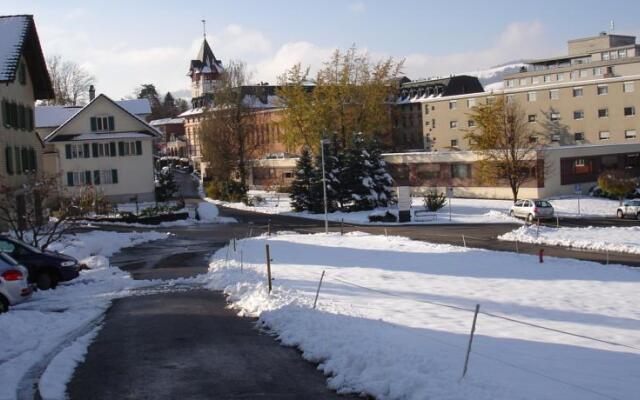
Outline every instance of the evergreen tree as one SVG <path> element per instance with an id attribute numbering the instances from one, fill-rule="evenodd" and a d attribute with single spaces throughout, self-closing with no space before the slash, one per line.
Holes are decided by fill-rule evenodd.
<path id="1" fill-rule="evenodd" d="M 311 201 L 311 188 L 314 178 L 315 172 L 312 163 L 312 158 L 309 151 L 306 147 L 302 153 L 296 164 L 296 174 L 291 186 L 291 192 L 290 197 L 292 201 L 291 204 L 295 211 L 304 211 L 310 209 Z"/>
<path id="2" fill-rule="evenodd" d="M 178 188 L 171 170 L 169 167 L 164 167 L 157 173 L 156 192 L 156 196 L 157 200 L 163 202 L 171 199 L 178 190 Z"/>
<path id="3" fill-rule="evenodd" d="M 360 133 L 354 135 L 352 145 L 346 155 L 346 164 L 342 176 L 342 180 L 344 187 L 348 188 L 351 202 L 350 209 L 353 211 L 365 210 L 372 209 L 375 205 L 375 200 L 373 193 L 374 182 L 369 173 L 370 166 L 368 153 L 364 147 L 364 138 Z"/>
<path id="4" fill-rule="evenodd" d="M 382 156 L 379 145 L 376 141 L 372 141 L 368 147 L 368 153 L 369 157 L 368 162 L 370 166 L 369 169 L 369 174 L 373 180 L 373 191 L 375 196 L 376 206 L 381 207 L 386 207 L 394 203 L 393 180 L 387 169 L 387 165 Z"/>
<path id="5" fill-rule="evenodd" d="M 312 203 L 310 211 L 316 213 L 320 213 L 324 212 L 324 196 L 323 185 L 326 181 L 327 212 L 333 212 L 337 209 L 336 199 L 337 195 L 337 189 L 340 185 L 340 180 L 338 175 L 339 169 L 337 166 L 337 158 L 331 154 L 326 144 L 325 146 L 324 161 L 325 179 L 323 183 L 322 168 L 322 157 L 320 153 L 315 160 L 315 173 L 311 191 Z"/>

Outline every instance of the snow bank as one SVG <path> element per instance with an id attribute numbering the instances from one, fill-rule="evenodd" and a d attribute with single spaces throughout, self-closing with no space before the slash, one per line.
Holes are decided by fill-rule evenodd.
<path id="1" fill-rule="evenodd" d="M 640 352 L 595 341 L 543 330 L 482 314 L 479 317 L 467 377 L 460 379 L 473 313 L 469 312 L 479 303 L 482 311 L 579 334 L 640 347 L 640 311 L 637 306 L 637 293 L 640 288 L 640 270 L 549 257 L 542 265 L 532 256 L 432 244 L 401 238 L 352 233 L 343 236 L 286 234 L 241 240 L 226 261 L 227 249 L 221 249 L 212 257 L 207 286 L 212 289 L 223 290 L 242 315 L 258 316 L 260 324 L 272 329 L 283 343 L 299 348 L 306 359 L 319 363 L 319 367 L 328 377 L 328 385 L 341 392 L 367 393 L 381 399 L 581 399 L 600 398 L 600 392 L 611 398 L 636 398 L 637 377 L 640 372 Z M 273 291 L 268 293 L 265 274 L 264 245 L 269 243 L 272 257 Z M 316 289 L 323 269 L 326 273 L 316 310 L 312 309 Z M 243 254 L 242 270 L 239 252 Z"/>
<path id="2" fill-rule="evenodd" d="M 128 273 L 109 265 L 108 257 L 121 249 L 149 241 L 167 238 L 169 234 L 154 232 L 114 232 L 92 231 L 64 237 L 50 248 L 54 250 L 77 257 L 92 269 L 83 271 L 76 280 L 60 284 L 56 290 L 37 291 L 30 300 L 14 307 L 7 313 L 0 315 L 0 388 L 0 399 L 15 399 L 18 386 L 25 375 L 34 366 L 45 362 L 59 351 L 59 347 L 90 327 L 97 324 L 113 299 L 129 295 L 132 289 L 155 284 L 151 281 L 134 281 Z M 90 342 L 90 336 L 84 336 L 70 345 L 69 353 L 56 358 L 40 384 L 40 389 L 58 399 L 63 388 L 60 380 L 67 382 L 71 377 L 76 364 Z"/>
<path id="3" fill-rule="evenodd" d="M 640 226 L 628 227 L 596 227 L 574 228 L 554 228 L 541 226 L 538 233 L 537 227 L 532 226 L 524 226 L 502 235 L 497 238 L 500 240 L 552 245 L 577 248 L 600 251 L 606 251 L 637 254 L 640 254 Z"/>
<path id="4" fill-rule="evenodd" d="M 197 211 L 201 221 L 214 222 L 217 220 L 219 214 L 218 209 L 214 204 L 205 201 L 198 204 Z"/>

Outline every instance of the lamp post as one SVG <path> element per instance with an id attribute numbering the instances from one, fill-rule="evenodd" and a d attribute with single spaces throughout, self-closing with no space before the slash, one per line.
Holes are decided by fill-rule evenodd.
<path id="1" fill-rule="evenodd" d="M 324 138 L 320 141 L 321 145 L 321 152 L 322 174 L 323 189 L 324 209 L 324 213 L 325 219 L 324 217 L 325 227 L 325 234 L 328 234 L 328 211 L 327 202 L 326 181 L 325 166 L 324 153 L 324 149 L 325 143 L 326 145 L 330 141 Z"/>

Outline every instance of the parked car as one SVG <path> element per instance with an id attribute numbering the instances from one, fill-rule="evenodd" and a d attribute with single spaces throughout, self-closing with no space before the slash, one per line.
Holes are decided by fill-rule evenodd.
<path id="1" fill-rule="evenodd" d="M 30 283 L 35 283 L 39 289 L 44 290 L 55 288 L 59 282 L 63 282 L 72 280 L 79 276 L 79 271 L 81 267 L 75 258 L 55 252 L 47 251 L 43 251 L 28 244 L 6 236 L 0 235 L 0 250 L 6 253 L 23 265 L 28 269 L 29 275 L 28 279 Z"/>
<path id="2" fill-rule="evenodd" d="M 601 188 L 597 185 L 589 188 L 589 196 L 594 197 L 598 197 L 607 198 L 615 200 L 618 200 L 618 197 L 610 194 L 606 192 Z M 640 198 L 640 186 L 631 191 L 624 196 L 627 198 Z"/>
<path id="3" fill-rule="evenodd" d="M 640 220 L 640 200 L 635 199 L 633 200 L 624 200 L 623 205 L 617 208 L 617 214 L 618 218 L 624 218 L 630 216 Z"/>
<path id="4" fill-rule="evenodd" d="M 554 217 L 554 211 L 553 207 L 549 202 L 545 200 L 523 199 L 524 200 L 519 200 L 510 208 L 509 215 L 513 217 L 521 217 L 531 222 L 537 219 L 550 219 Z"/>
<path id="5" fill-rule="evenodd" d="M 32 293 L 32 289 L 28 282 L 28 270 L 7 254 L 0 252 L 0 313 L 6 312 L 9 307 L 24 301 L 30 297 Z"/>

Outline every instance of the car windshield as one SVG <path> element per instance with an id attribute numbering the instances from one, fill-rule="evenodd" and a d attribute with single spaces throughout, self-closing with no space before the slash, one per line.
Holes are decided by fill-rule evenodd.
<path id="1" fill-rule="evenodd" d="M 18 265 L 18 262 L 8 255 L 6 253 L 0 252 L 0 259 L 9 264 L 9 265 L 16 266 Z"/>
<path id="2" fill-rule="evenodd" d="M 537 207 L 545 208 L 548 207 L 552 207 L 550 203 L 548 201 L 542 200 L 535 200 L 534 202 Z"/>
<path id="3" fill-rule="evenodd" d="M 24 242 L 18 241 L 14 239 L 10 239 L 13 243 L 24 247 L 28 249 L 30 251 L 39 254 L 43 253 L 42 252 L 41 250 L 35 247 Z"/>

